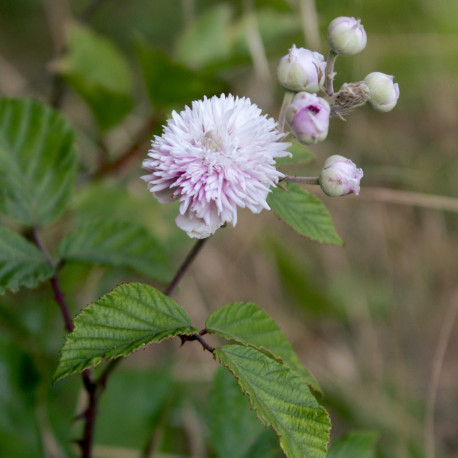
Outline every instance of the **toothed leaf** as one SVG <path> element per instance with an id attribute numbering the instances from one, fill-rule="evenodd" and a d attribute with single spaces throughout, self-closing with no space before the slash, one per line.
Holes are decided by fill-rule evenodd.
<path id="1" fill-rule="evenodd" d="M 288 458 L 324 458 L 327 454 L 327 447 L 331 425 L 329 417 L 325 409 L 319 405 L 303 378 L 288 366 L 251 347 L 247 347 L 239 345 L 227 345 L 215 350 L 214 355 L 218 361 L 226 367 L 236 378 L 243 392 L 248 394 L 251 405 L 256 411 L 259 418 L 264 425 L 271 426 L 279 437 L 280 445 Z"/>
<path id="2" fill-rule="evenodd" d="M 22 285 L 28 288 L 34 288 L 47 279 L 51 278 L 54 270 L 45 257 L 36 247 L 21 236 L 4 228 L 0 228 L 0 294 L 4 293 L 6 288 L 15 293 Z"/>
<path id="3" fill-rule="evenodd" d="M 282 359 L 294 370 L 303 377 L 306 382 L 316 391 L 322 393 L 318 383 L 311 373 L 301 364 L 292 346 L 275 321 L 270 317 L 259 307 L 252 303 L 246 303 L 238 302 L 227 305 L 213 312 L 208 318 L 206 322 L 206 328 L 208 332 L 227 339 L 233 340 L 240 344 L 251 346 L 259 350 L 265 349 L 271 352 L 275 356 Z"/>
<path id="4" fill-rule="evenodd" d="M 189 335 L 198 332 L 191 324 L 190 319 L 186 311 L 174 301 L 149 285 L 138 283 L 128 283 L 119 286 L 84 309 L 74 320 L 75 328 L 67 337 L 61 352 L 61 357 L 53 381 L 99 364 L 102 358 L 109 360 L 123 356 L 127 356 L 135 350 L 154 342 L 159 342 L 179 334 Z"/>

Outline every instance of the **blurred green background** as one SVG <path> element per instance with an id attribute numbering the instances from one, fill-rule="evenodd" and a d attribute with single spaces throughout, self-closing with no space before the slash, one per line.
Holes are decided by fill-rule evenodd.
<path id="1" fill-rule="evenodd" d="M 293 43 L 327 53 L 326 27 L 335 16 L 360 16 L 368 34 L 368 47 L 358 56 L 338 59 L 336 84 L 360 80 L 372 70 L 395 75 L 401 94 L 396 110 L 382 115 L 363 106 L 346 120 L 332 119 L 328 140 L 312 148 L 316 159 L 303 166 L 284 166 L 285 174 L 317 175 L 327 155 L 342 154 L 364 169 L 361 196 L 330 200 L 312 187 L 328 207 L 346 247 L 322 246 L 299 237 L 267 211 L 258 216 L 242 210 L 236 227 L 219 230 L 182 284 L 175 299 L 187 309 L 197 327 L 203 325 L 208 312 L 233 301 L 255 301 L 280 324 L 304 363 L 319 380 L 333 424 L 332 440 L 357 429 L 377 433 L 376 457 L 432 457 L 426 450 L 434 443 L 437 457 L 458 457 L 458 334 L 455 320 L 458 303 L 458 156 L 458 1 L 388 0 L 289 1 L 141 0 L 124 1 L 0 0 L 0 92 L 9 96 L 31 96 L 47 102 L 60 96 L 58 105 L 77 131 L 82 173 L 72 211 L 84 220 L 110 214 L 142 223 L 164 244 L 175 267 L 193 243 L 173 225 L 176 207 L 158 205 L 139 178 L 150 131 L 157 132 L 172 108 L 179 110 L 194 98 L 223 91 L 249 97 L 271 116 L 277 117 L 283 94 L 275 79 L 275 65 Z M 124 362 L 112 379 L 101 402 L 95 453 L 99 457 L 130 457 L 145 449 L 144 456 L 225 456 L 218 448 L 211 411 L 215 363 L 208 354 L 189 344 L 180 349 L 176 340 L 138 352 Z M 49 385 L 65 332 L 48 286 L 0 297 L 0 452 L 5 457 L 70 456 L 76 451 L 69 441 L 79 436 L 79 424 L 71 421 L 84 405 L 78 377 Z M 120 282 L 139 279 L 133 272 L 72 263 L 62 269 L 62 281 L 73 314 Z M 118 68 L 120 72 L 103 75 L 104 62 L 89 62 L 83 75 L 73 72 L 72 60 L 65 58 L 70 20 L 79 21 L 111 42 L 123 56 L 123 62 L 107 63 L 107 68 Z M 47 229 L 45 238 L 49 245 L 74 223 L 69 217 Z M 162 67 L 147 68 L 148 57 L 158 52 L 162 63 Z M 170 79 L 169 66 L 179 64 L 185 78 Z M 137 145 L 126 161 L 110 169 L 132 144 Z M 273 456 L 242 443 L 249 456 Z M 66 80 L 61 87 L 51 71 L 58 70 Z M 260 433 L 249 417 L 245 431 Z M 88 77 L 96 81 L 93 92 L 83 85 Z M 109 171 L 90 177 L 101 165 Z M 84 43 L 84 34 L 73 39 Z"/>

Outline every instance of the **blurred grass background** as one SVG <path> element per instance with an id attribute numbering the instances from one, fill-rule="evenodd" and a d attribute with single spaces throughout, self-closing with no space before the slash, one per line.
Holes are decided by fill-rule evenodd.
<path id="1" fill-rule="evenodd" d="M 102 137 L 112 159 L 128 145 L 150 111 L 136 56 L 134 37 L 141 35 L 151 45 L 191 68 L 203 70 L 222 79 L 233 94 L 249 97 L 271 116 L 277 116 L 283 94 L 275 80 L 275 64 L 293 43 L 327 53 L 326 28 L 334 16 L 360 16 L 368 34 L 368 46 L 359 56 L 337 59 L 337 84 L 360 80 L 372 70 L 393 74 L 402 94 L 394 111 L 383 115 L 363 106 L 346 120 L 332 119 L 328 140 L 312 148 L 317 158 L 301 168 L 285 168 L 285 173 L 317 175 L 327 155 L 342 154 L 364 169 L 361 196 L 333 200 L 310 188 L 326 202 L 345 247 L 321 246 L 299 237 L 267 211 L 258 216 L 242 210 L 237 227 L 220 230 L 207 246 L 175 297 L 189 312 L 195 324 L 202 327 L 209 311 L 233 301 L 254 301 L 279 322 L 304 363 L 320 381 L 333 423 L 332 439 L 358 428 L 377 432 L 377 457 L 434 457 L 428 450 L 434 441 L 437 457 L 458 457 L 458 334 L 455 319 L 458 303 L 458 152 L 458 1 L 394 0 L 285 1 L 145 0 L 121 1 L 1 0 L 0 5 L 0 91 L 7 96 L 31 95 L 47 101 L 52 87 L 50 64 L 63 47 L 67 19 L 85 14 L 88 25 L 115 43 L 128 58 L 135 74 L 135 107 L 123 123 Z M 203 456 L 206 425 L 203 404 L 215 369 L 213 361 L 190 344 L 180 349 L 175 340 L 136 354 L 123 363 L 123 371 L 113 377 L 101 406 L 100 426 L 97 431 L 97 456 L 136 456 L 131 450 L 141 448 L 149 428 L 161 423 L 158 450 L 181 456 Z M 79 381 L 74 378 L 49 389 L 49 381 L 64 334 L 48 288 L 44 285 L 37 293 L 26 292 L 3 298 L 0 310 L 2 360 L 0 366 L 0 400 L 4 409 L 0 423 L 0 441 L 11 441 L 10 456 L 36 456 L 33 451 L 42 448 L 46 457 L 72 453 L 61 438 L 77 436 L 69 422 L 77 408 Z M 112 212 L 144 223 L 167 245 L 176 266 L 192 243 L 173 226 L 175 208 L 158 205 L 138 178 L 148 145 L 144 143 L 133 161 L 116 175 L 96 182 L 79 192 L 73 208 L 86 217 Z M 65 266 L 62 280 L 74 313 L 121 281 L 138 278 L 129 272 L 76 265 Z M 78 131 L 83 170 L 92 170 L 100 153 L 100 139 L 85 103 L 69 89 L 61 109 Z M 168 396 L 172 407 L 165 412 L 156 399 Z M 48 241 L 64 230 L 58 225 L 48 230 Z M 108 427 L 111 414 L 121 416 L 118 427 Z"/>

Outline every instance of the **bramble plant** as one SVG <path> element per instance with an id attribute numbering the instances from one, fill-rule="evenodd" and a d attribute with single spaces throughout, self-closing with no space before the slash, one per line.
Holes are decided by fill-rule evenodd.
<path id="1" fill-rule="evenodd" d="M 213 404 L 213 448 L 217 456 L 237 456 L 249 458 L 282 452 L 290 458 L 327 456 L 330 442 L 331 419 L 320 402 L 323 394 L 315 377 L 302 365 L 286 335 L 262 307 L 250 302 L 233 302 L 210 313 L 201 329 L 191 319 L 185 306 L 171 299 L 182 279 L 213 234 L 228 224 L 236 225 L 239 207 L 255 213 L 270 209 L 299 234 L 321 243 L 343 244 L 322 201 L 297 184 L 319 185 L 326 195 L 336 197 L 359 193 L 363 171 L 335 150 L 324 162 L 320 176 L 288 176 L 277 166 L 294 161 L 298 143 L 305 146 L 326 140 L 332 118 L 345 118 L 356 108 L 369 103 L 375 110 L 385 112 L 395 107 L 400 91 L 391 76 L 374 71 L 358 82 L 345 82 L 338 91 L 333 90 L 337 56 L 351 56 L 366 48 L 367 35 L 359 19 L 338 17 L 329 24 L 328 41 L 331 48 L 326 62 L 320 53 L 293 45 L 277 66 L 277 77 L 286 92 L 277 123 L 247 98 L 223 93 L 223 82 L 171 61 L 164 53 L 152 50 L 140 37 L 136 45 L 149 94 L 158 111 L 143 128 L 147 135 L 156 130 L 147 158 L 143 159 L 144 179 L 151 194 L 162 204 L 177 202 L 175 224 L 196 242 L 174 275 L 169 264 L 171 248 L 163 245 L 139 222 L 102 216 L 87 218 L 70 205 L 79 171 L 82 180 L 95 180 L 122 166 L 140 146 L 138 142 L 115 160 L 104 159 L 92 175 L 81 169 L 77 158 L 74 129 L 58 110 L 63 93 L 55 93 L 50 106 L 28 98 L 3 98 L 0 102 L 0 174 L 2 185 L 0 206 L 5 224 L 0 230 L 0 293 L 15 293 L 21 288 L 35 288 L 48 281 L 68 331 L 52 382 L 80 373 L 86 397 L 77 418 L 84 423 L 82 435 L 77 441 L 82 457 L 93 456 L 94 435 L 105 387 L 116 374 L 117 365 L 137 349 L 172 338 L 182 345 L 199 345 L 222 370 L 216 373 L 212 394 Z M 104 132 L 120 123 L 131 110 L 129 68 L 110 43 L 81 25 L 70 25 L 67 48 L 53 65 L 59 85 L 68 84 L 84 99 L 93 114 L 98 130 Z M 60 278 L 63 265 L 76 262 L 130 269 L 151 280 L 167 285 L 161 290 L 140 281 L 123 282 L 81 310 L 73 320 L 69 306 L 82 291 L 67 292 Z M 253 428 L 252 442 L 231 444 L 229 453 L 224 441 L 219 442 L 220 415 L 226 415 L 233 428 Z M 261 432 L 244 417 L 247 406 L 234 388 L 245 394 L 260 423 L 276 432 L 279 448 L 268 432 Z M 71 214 L 75 224 L 56 244 L 53 235 L 42 234 L 59 224 L 65 227 Z M 185 86 L 172 91 L 172 101 L 164 99 L 168 76 L 176 78 Z M 197 99 L 179 112 L 173 111 L 160 133 L 157 129 L 171 106 L 182 106 L 189 98 Z M 87 68 L 97 65 L 97 53 L 105 55 L 108 65 L 88 78 Z M 337 442 L 328 456 L 338 456 Z M 123 194 L 113 195 L 113 208 Z M 373 437 L 362 437 L 371 447 Z M 128 389 L 121 395 L 129 399 Z M 146 457 L 152 446 L 146 445 Z"/>

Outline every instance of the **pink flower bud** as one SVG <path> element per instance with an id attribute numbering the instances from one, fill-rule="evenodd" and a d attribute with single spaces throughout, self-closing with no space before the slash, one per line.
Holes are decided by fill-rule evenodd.
<path id="1" fill-rule="evenodd" d="M 394 76 L 385 74 L 380 72 L 374 72 L 367 75 L 364 80 L 370 91 L 370 98 L 369 103 L 376 111 L 385 112 L 392 110 L 395 106 L 399 97 L 399 87 L 397 83 L 393 83 Z"/>
<path id="2" fill-rule="evenodd" d="M 300 92 L 295 95 L 292 102 L 287 108 L 285 116 L 287 122 L 297 140 L 303 144 L 314 144 L 324 140 L 327 136 L 329 124 L 330 112 L 330 106 L 326 100 L 308 92 Z"/>
<path id="3" fill-rule="evenodd" d="M 337 197 L 338 196 L 344 196 L 353 193 L 358 195 L 360 190 L 360 181 L 363 176 L 363 172 L 362 169 L 358 169 L 352 161 L 340 155 L 332 155 L 325 162 L 319 178 L 320 185 L 323 192 L 329 196 Z"/>
<path id="4" fill-rule="evenodd" d="M 317 52 L 313 52 L 304 48 L 297 48 L 294 44 L 288 54 L 281 58 L 277 70 L 277 76 L 281 85 L 290 90 L 295 91 L 305 91 L 315 93 L 319 91 L 319 85 L 324 83 L 324 78 L 326 63 L 323 56 Z"/>
<path id="5" fill-rule="evenodd" d="M 367 41 L 367 36 L 364 28 L 359 19 L 356 19 L 352 17 L 339 17 L 330 22 L 328 29 L 328 42 L 333 51 L 338 54 L 346 56 L 357 54 L 365 48 Z"/>

